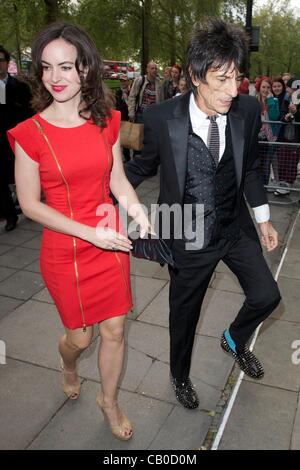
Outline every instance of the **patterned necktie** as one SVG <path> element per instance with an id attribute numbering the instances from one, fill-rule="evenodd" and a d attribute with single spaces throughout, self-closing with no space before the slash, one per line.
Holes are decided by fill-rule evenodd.
<path id="1" fill-rule="evenodd" d="M 216 123 L 217 115 L 212 115 L 214 116 L 210 116 L 206 117 L 210 120 L 210 123 L 208 135 L 208 148 L 213 157 L 217 167 L 219 162 L 220 140 L 218 124 Z"/>

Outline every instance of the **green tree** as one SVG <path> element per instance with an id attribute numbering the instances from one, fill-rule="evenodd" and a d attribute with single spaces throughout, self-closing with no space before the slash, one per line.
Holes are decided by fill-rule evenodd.
<path id="1" fill-rule="evenodd" d="M 300 69 L 300 59 L 298 51 L 300 40 L 300 19 L 295 17 L 289 5 L 289 0 L 283 1 L 278 5 L 278 1 L 272 0 L 268 6 L 260 9 L 253 19 L 253 24 L 260 26 L 260 40 L 259 51 L 251 53 L 251 75 L 261 75 L 274 76 L 286 72 L 299 73 Z"/>
<path id="2" fill-rule="evenodd" d="M 37 32 L 54 17 L 47 8 L 45 0 L 0 0 L 0 43 L 4 45 L 12 54 L 16 58 L 19 65 L 22 56 L 30 55 L 30 47 L 33 39 Z M 70 6 L 70 2 L 66 0 L 57 0 L 57 7 L 55 19 L 70 19 L 72 14 L 72 10 Z"/>

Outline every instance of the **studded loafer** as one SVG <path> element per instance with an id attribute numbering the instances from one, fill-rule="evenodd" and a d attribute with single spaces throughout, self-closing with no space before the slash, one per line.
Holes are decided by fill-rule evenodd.
<path id="1" fill-rule="evenodd" d="M 180 404 L 186 408 L 191 409 L 196 409 L 199 405 L 199 399 L 196 391 L 189 377 L 185 381 L 181 381 L 171 376 L 170 378 L 175 394 L 176 398 Z"/>
<path id="2" fill-rule="evenodd" d="M 236 361 L 243 372 L 252 378 L 257 379 L 261 379 L 264 375 L 264 370 L 262 365 L 255 355 L 245 346 L 242 352 L 238 353 L 235 349 L 235 344 L 231 338 L 228 330 L 225 330 L 222 335 L 220 344 L 223 350 L 231 355 Z"/>

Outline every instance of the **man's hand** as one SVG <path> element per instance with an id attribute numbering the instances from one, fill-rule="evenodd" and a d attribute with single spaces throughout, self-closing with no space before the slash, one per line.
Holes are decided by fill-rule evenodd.
<path id="1" fill-rule="evenodd" d="M 262 235 L 261 240 L 262 244 L 266 247 L 267 251 L 271 251 L 275 249 L 278 245 L 278 234 L 277 232 L 272 225 L 271 222 L 267 221 L 268 222 L 263 222 L 258 224 Z"/>

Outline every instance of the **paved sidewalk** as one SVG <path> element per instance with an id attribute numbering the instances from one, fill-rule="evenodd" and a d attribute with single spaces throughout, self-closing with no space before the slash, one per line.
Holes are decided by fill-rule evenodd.
<path id="1" fill-rule="evenodd" d="M 242 291 L 235 278 L 221 262 L 216 269 L 206 296 L 194 347 L 191 375 L 200 397 L 200 408 L 194 412 L 184 409 L 176 401 L 169 381 L 168 278 L 167 269 L 147 261 L 132 259 L 132 281 L 135 308 L 128 316 L 126 333 L 128 346 L 125 370 L 120 389 L 120 401 L 134 425 L 135 435 L 131 441 L 123 443 L 113 438 L 96 405 L 95 399 L 99 386 L 97 366 L 97 336 L 80 361 L 79 372 L 82 379 L 82 393 L 77 401 L 67 400 L 60 388 L 60 378 L 57 344 L 62 328 L 53 303 L 42 281 L 39 268 L 39 252 L 42 227 L 22 217 L 16 230 L 7 234 L 0 224 L 0 338 L 6 345 L 7 365 L 0 365 L 0 449 L 165 449 L 194 450 L 212 441 L 216 430 L 216 417 L 221 415 L 226 405 L 226 394 L 236 374 L 232 359 L 223 353 L 219 345 L 220 335 L 233 318 L 243 301 Z M 265 378 L 259 383 L 247 379 L 242 383 L 220 446 L 224 449 L 253 448 L 300 449 L 300 411 L 296 412 L 299 399 L 300 367 L 291 363 L 291 343 L 300 338 L 299 298 L 300 294 L 300 222 L 298 226 L 281 270 L 279 280 L 285 302 L 264 325 L 255 348 L 265 364 L 267 372 Z M 280 250 L 267 256 L 271 270 L 275 273 L 297 210 L 293 207 L 272 207 L 272 217 L 279 232 L 282 244 Z M 148 206 L 156 201 L 158 193 L 158 178 L 151 178 L 137 188 L 141 201 Z"/>

